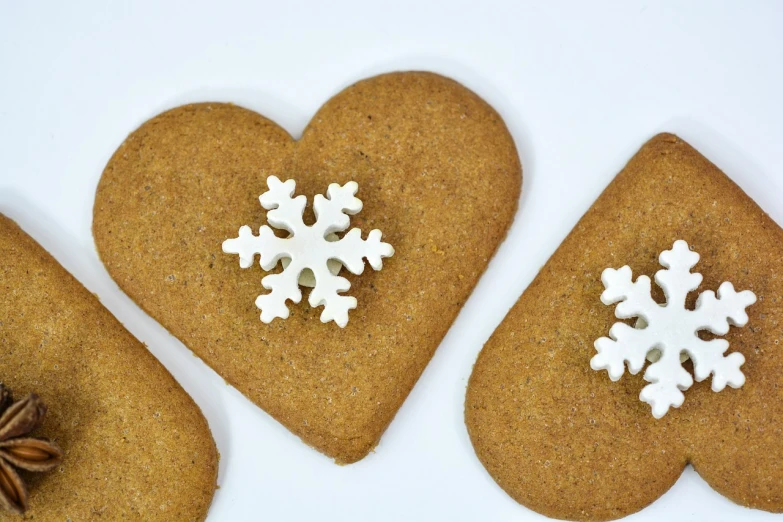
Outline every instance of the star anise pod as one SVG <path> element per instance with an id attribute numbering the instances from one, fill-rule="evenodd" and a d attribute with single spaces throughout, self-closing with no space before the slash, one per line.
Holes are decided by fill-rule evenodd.
<path id="1" fill-rule="evenodd" d="M 58 446 L 47 439 L 28 437 L 30 433 L 40 426 L 47 411 L 46 407 L 37 395 L 31 394 L 21 400 L 14 402 L 10 391 L 0 382 L 0 507 L 19 514 L 24 513 L 28 506 L 28 490 L 15 468 L 36 472 L 48 471 L 59 465 L 62 460 L 62 452 Z"/>

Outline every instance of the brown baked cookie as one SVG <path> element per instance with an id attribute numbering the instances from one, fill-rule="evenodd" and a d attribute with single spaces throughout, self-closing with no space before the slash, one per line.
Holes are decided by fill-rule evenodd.
<path id="1" fill-rule="evenodd" d="M 12 221 L 0 214 L 0 287 L 4 293 L 0 303 L 0 379 L 18 400 L 33 392 L 49 407 L 43 423 L 32 435 L 51 438 L 63 451 L 62 465 L 46 473 L 20 473 L 29 490 L 29 508 L 25 518 L 41 521 L 138 519 L 168 521 L 205 519 L 216 487 L 218 453 L 205 419 L 193 400 L 140 342 L 133 338 L 97 299 Z M 10 515 L 0 510 L 0 518 Z"/>
<path id="2" fill-rule="evenodd" d="M 662 134 L 649 141 L 620 173 L 571 232 L 506 317 L 480 353 L 467 389 L 466 424 L 478 457 L 498 484 L 519 503 L 550 517 L 577 520 L 609 520 L 639 511 L 668 490 L 688 463 L 716 490 L 741 505 L 777 512 L 783 510 L 783 356 L 780 344 L 783 328 L 783 232 L 741 189 L 694 149 L 674 135 Z M 591 369 L 595 341 L 608 333 L 615 319 L 615 307 L 602 304 L 602 270 L 630 264 L 634 278 L 644 274 L 652 277 L 660 268 L 658 256 L 682 238 L 702 257 L 694 269 L 704 277 L 698 291 L 690 293 L 687 305 L 691 310 L 700 290 L 716 290 L 723 281 L 731 281 L 738 290 L 750 289 L 758 298 L 747 310 L 750 319 L 746 327 L 732 327 L 724 338 L 731 344 L 727 353 L 740 352 L 747 360 L 741 368 L 747 379 L 743 387 L 712 392 L 709 379 L 695 384 L 685 392 L 684 404 L 656 421 L 649 405 L 640 401 L 644 371 L 612 382 L 605 372 Z M 653 282 L 653 298 L 664 303 L 662 293 Z M 682 366 L 693 373 L 690 360 Z"/>
<path id="3" fill-rule="evenodd" d="M 120 288 L 234 386 L 307 443 L 343 464 L 362 459 L 375 445 L 432 356 L 507 231 L 516 210 L 521 184 L 521 169 L 514 143 L 501 117 L 479 97 L 456 82 L 431 73 L 393 73 L 361 81 L 333 97 L 316 114 L 298 141 L 260 114 L 229 104 L 207 103 L 179 107 L 155 117 L 129 136 L 108 163 L 96 193 L 93 231 L 101 258 Z M 306 221 L 313 219 L 312 200 L 332 183 L 358 182 L 363 208 L 350 222 L 364 233 L 377 228 L 396 251 L 378 272 L 367 268 L 360 277 L 342 271 L 358 304 L 345 328 L 319 321 L 321 310 L 308 307 L 306 287 L 300 304 L 289 303 L 290 317 L 264 324 L 254 303 L 265 274 L 257 265 L 242 271 L 236 256 L 223 253 L 220 245 L 246 223 L 256 232 L 266 217 L 258 201 L 271 175 L 296 181 L 296 194 L 307 195 Z"/>

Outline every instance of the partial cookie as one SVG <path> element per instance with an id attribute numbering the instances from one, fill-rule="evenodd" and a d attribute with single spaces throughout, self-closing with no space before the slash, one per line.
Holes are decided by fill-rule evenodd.
<path id="1" fill-rule="evenodd" d="M 0 380 L 20 399 L 29 393 L 37 393 L 49 408 L 43 424 L 33 435 L 51 438 L 65 454 L 61 466 L 44 474 L 21 473 L 30 491 L 29 508 L 25 517 L 39 521 L 140 519 L 145 520 L 204 520 L 215 491 L 218 455 L 206 421 L 198 407 L 160 363 L 89 292 L 13 222 L 0 215 L 0 285 L 4 291 L 0 304 Z"/>
<path id="2" fill-rule="evenodd" d="M 374 447 L 433 354 L 503 238 L 513 218 L 520 193 L 521 169 L 514 143 L 501 117 L 475 94 L 451 80 L 429 73 L 394 73 L 359 82 L 335 96 L 320 109 L 297 142 L 275 123 L 253 112 L 230 104 L 208 103 L 179 107 L 153 118 L 129 136 L 110 160 L 99 183 L 94 210 L 94 235 L 100 255 L 109 272 L 127 294 L 229 382 L 310 445 L 345 464 L 362 458 Z M 363 209 L 350 221 L 365 233 L 376 228 L 396 251 L 379 272 L 367 268 L 360 277 L 343 271 L 359 304 L 345 328 L 319 321 L 321 309 L 309 309 L 306 288 L 301 304 L 289 304 L 291 317 L 264 324 L 254 303 L 264 274 L 259 268 L 240 270 L 236 257 L 221 252 L 222 241 L 236 237 L 239 226 L 249 224 L 255 233 L 266 220 L 258 201 L 271 175 L 296 181 L 296 192 L 311 201 L 332 183 L 358 182 Z M 305 213 L 306 222 L 313 219 L 311 205 Z"/>
<path id="3" fill-rule="evenodd" d="M 689 462 L 713 488 L 741 505 L 777 512 L 783 511 L 783 356 L 779 342 L 783 334 L 783 231 L 732 181 L 689 145 L 673 135 L 661 134 L 647 143 L 613 181 L 556 251 L 486 344 L 478 358 L 466 394 L 466 423 L 477 455 L 497 483 L 517 501 L 547 516 L 575 520 L 605 520 L 618 518 L 644 508 L 668 490 Z M 724 281 L 731 281 L 738 290 L 750 289 L 759 300 L 747 308 L 749 325 L 731 328 L 723 338 L 730 342 L 729 352 L 739 352 L 747 359 L 742 369 L 747 381 L 741 388 L 712 392 L 709 378 L 686 391 L 684 405 L 654 419 L 649 405 L 640 401 L 644 371 L 612 383 L 606 372 L 590 369 L 596 340 L 606 335 L 615 320 L 613 307 L 601 303 L 603 269 L 629 264 L 635 277 L 645 274 L 651 277 L 660 269 L 658 256 L 682 238 L 702 257 L 694 270 L 705 276 L 698 290 L 715 289 Z M 653 282 L 653 296 L 663 303 L 662 293 Z M 698 292 L 692 292 L 686 304 L 692 308 Z M 683 366 L 692 373 L 694 367 L 687 361 Z"/>

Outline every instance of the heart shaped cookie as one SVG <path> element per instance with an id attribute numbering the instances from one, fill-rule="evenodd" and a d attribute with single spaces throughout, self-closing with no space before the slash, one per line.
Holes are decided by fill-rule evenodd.
<path id="1" fill-rule="evenodd" d="M 49 437 L 63 452 L 62 464 L 45 473 L 20 473 L 29 491 L 29 508 L 23 518 L 38 521 L 93 520 L 204 521 L 216 487 L 218 453 L 205 419 L 195 403 L 151 353 L 124 328 L 99 301 L 11 220 L 0 214 L 0 286 L 3 290 L 0 311 L 0 389 L 12 388 L 20 404 L 26 395 L 36 393 L 48 407 L 42 427 L 27 426 L 31 434 L 16 432 L 10 436 Z M 4 412 L 0 461 L 19 464 L 19 458 L 9 458 L 8 403 L 4 393 L 0 393 L 0 407 Z M 0 485 L 0 519 L 5 520 L 9 486 L 5 467 Z M 40 458 L 32 448 L 24 455 L 35 464 Z M 11 508 L 26 504 L 16 496 Z M 42 472 L 31 465 L 19 468 Z"/>
<path id="2" fill-rule="evenodd" d="M 154 118 L 130 135 L 111 158 L 100 181 L 95 202 L 93 231 L 100 257 L 120 288 L 237 389 L 312 446 L 345 464 L 363 458 L 375 445 L 425 367 L 505 235 L 516 209 L 521 185 L 521 169 L 514 143 L 500 116 L 480 98 L 456 82 L 431 73 L 393 73 L 361 81 L 332 98 L 318 111 L 298 141 L 261 115 L 227 103 L 205 103 L 175 108 Z M 365 232 L 377 228 L 396 251 L 380 271 L 367 270 L 359 277 L 343 271 L 359 304 L 345 329 L 319 320 L 321 310 L 309 308 L 306 288 L 300 304 L 289 304 L 290 316 L 264 324 L 253 301 L 263 291 L 259 266 L 240 270 L 236 256 L 224 254 L 220 246 L 244 224 L 256 232 L 265 221 L 265 212 L 259 205 L 259 195 L 267 191 L 267 177 L 274 175 L 281 180 L 296 179 L 296 192 L 311 201 L 333 183 L 357 182 L 364 209 L 350 221 Z M 311 206 L 305 213 L 305 222 L 313 222 Z"/>
<path id="3" fill-rule="evenodd" d="M 777 512 L 783 510 L 783 346 L 783 231 L 733 182 L 695 150 L 674 135 L 663 134 L 649 141 L 619 174 L 562 243 L 483 348 L 470 379 L 465 406 L 467 427 L 478 457 L 498 484 L 517 501 L 550 517 L 574 520 L 609 520 L 638 511 L 666 492 L 675 482 L 688 462 L 716 490 L 741 505 Z M 690 263 L 698 259 L 679 238 L 701 255 L 697 267 L 703 278 L 698 290 L 715 290 L 725 281 L 731 281 L 738 290 L 750 289 L 757 296 L 743 292 L 739 309 L 747 305 L 748 321 L 745 327 L 739 311 L 727 335 L 699 335 L 702 340 L 720 337 L 728 341 L 729 358 L 743 360 L 744 385 L 740 379 L 718 393 L 712 391 L 709 379 L 696 383 L 685 392 L 685 401 L 658 420 L 652 415 L 661 413 L 640 400 L 645 374 L 625 375 L 614 383 L 605 372 L 591 369 L 596 340 L 606 336 L 616 319 L 614 307 L 602 303 L 604 269 L 629 265 L 635 275 L 654 275 L 661 267 L 658 262 L 671 263 L 675 250 Z M 652 296 L 659 305 L 667 301 L 654 284 Z M 693 311 L 698 292 L 691 292 L 685 306 Z M 694 374 L 690 360 L 682 366 Z"/>

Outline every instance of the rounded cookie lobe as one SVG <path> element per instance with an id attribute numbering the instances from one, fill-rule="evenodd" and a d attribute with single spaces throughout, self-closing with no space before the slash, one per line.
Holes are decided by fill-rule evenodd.
<path id="1" fill-rule="evenodd" d="M 625 375 L 618 383 L 611 383 L 605 373 L 594 372 L 588 366 L 593 344 L 585 332 L 592 325 L 599 332 L 602 324 L 611 325 L 610 313 L 597 315 L 598 305 L 588 305 L 590 298 L 598 300 L 600 281 L 581 296 L 582 287 L 567 271 L 557 270 L 548 265 L 541 272 L 482 350 L 469 381 L 465 410 L 468 431 L 478 457 L 498 484 L 521 504 L 550 517 L 574 520 L 608 520 L 622 517 L 642 509 L 670 488 L 686 464 L 686 453 L 665 421 L 656 421 L 638 399 L 641 384 Z M 569 280 L 568 287 L 558 287 L 557 281 Z"/>
<path id="2" fill-rule="evenodd" d="M 198 407 L 160 363 L 88 291 L 13 222 L 0 215 L 0 247 L 4 253 L 0 266 L 0 283 L 5 290 L 0 309 L 0 379 L 20 396 L 35 391 L 49 407 L 43 426 L 31 435 L 51 438 L 64 452 L 62 464 L 48 473 L 32 476 L 27 481 L 30 494 L 28 518 L 44 521 L 138 518 L 151 521 L 205 520 L 216 486 L 218 455 L 206 421 Z"/>
<path id="3" fill-rule="evenodd" d="M 483 100 L 454 81 L 429 73 L 393 73 L 361 81 L 333 97 L 316 113 L 298 142 L 260 115 L 232 105 L 212 103 L 179 107 L 150 120 L 127 139 L 106 167 L 96 194 L 93 229 L 100 256 L 113 278 L 129 296 L 240 391 L 310 445 L 341 462 L 353 462 L 365 456 L 375 445 L 426 365 L 506 233 L 515 213 L 521 185 L 521 168 L 514 143 L 500 116 Z M 345 330 L 319 321 L 321 310 L 307 306 L 308 288 L 299 304 L 289 303 L 290 317 L 263 324 L 253 301 L 263 292 L 259 266 L 241 270 L 235 257 L 221 253 L 221 244 L 246 223 L 256 232 L 266 218 L 258 201 L 269 175 L 296 180 L 296 192 L 311 201 L 332 183 L 357 182 L 364 209 L 351 219 L 351 228 L 383 230 L 383 239 L 396 249 L 378 273 L 368 268 L 359 277 L 342 270 L 358 303 Z M 312 207 L 306 208 L 305 221 L 313 220 Z"/>
<path id="4" fill-rule="evenodd" d="M 706 382 L 692 393 L 686 393 L 686 401 L 693 402 L 694 412 L 688 421 L 696 429 L 683 425 L 680 430 L 689 447 L 693 467 L 712 487 L 738 504 L 774 512 L 783 512 L 783 450 L 780 445 L 783 438 L 783 361 L 780 351 L 780 340 L 783 336 L 779 318 L 783 317 L 783 285 L 779 274 L 783 273 L 783 249 L 774 246 L 770 260 L 749 270 L 752 287 L 759 300 L 748 309 L 750 317 L 748 327 L 732 328 L 733 338 L 727 353 L 741 352 L 746 360 L 741 369 L 746 379 L 744 385 L 724 396 L 724 392 L 714 393 Z M 783 245 L 783 232 L 765 216 L 759 221 L 768 227 L 770 237 L 750 240 L 748 247 L 743 246 L 738 260 L 742 265 L 754 264 L 755 248 L 772 244 Z"/>
<path id="5" fill-rule="evenodd" d="M 783 479 L 779 421 L 783 407 L 783 358 L 779 352 L 783 258 L 783 231 L 716 167 L 678 137 L 664 133 L 647 142 L 609 186 L 570 233 L 486 344 L 476 363 L 466 396 L 466 422 L 477 455 L 495 480 L 517 501 L 548 516 L 577 520 L 603 520 L 617 518 L 638 511 L 664 493 L 689 461 L 710 486 L 741 505 L 773 511 L 783 510 Z M 657 421 L 638 396 L 645 383 L 642 372 L 611 382 L 606 372 L 590 370 L 594 340 L 607 335 L 614 321 L 614 307 L 601 304 L 601 271 L 629 264 L 635 278 L 643 274 L 652 277 L 659 268 L 658 254 L 683 238 L 702 256 L 696 268 L 704 277 L 701 287 L 689 295 L 686 305 L 691 310 L 700 291 L 717 289 L 721 282 L 731 280 L 738 290 L 752 290 L 759 300 L 748 308 L 749 322 L 745 328 L 732 327 L 725 337 L 730 351 L 744 354 L 746 383 L 742 388 L 712 392 L 709 378 L 686 391 L 684 404 Z M 653 298 L 664 303 L 661 290 L 653 284 Z M 692 373 L 692 363 L 686 362 L 683 367 Z"/>

